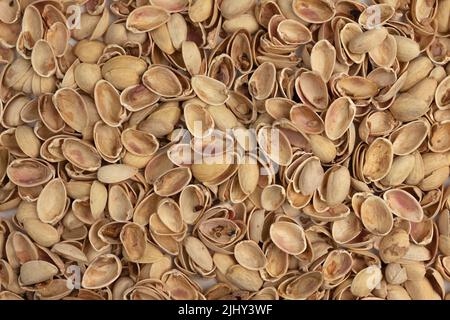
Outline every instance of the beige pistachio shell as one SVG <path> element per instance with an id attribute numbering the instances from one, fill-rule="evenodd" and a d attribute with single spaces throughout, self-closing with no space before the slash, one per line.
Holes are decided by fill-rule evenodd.
<path id="1" fill-rule="evenodd" d="M 67 160 L 75 166 L 82 169 L 89 171 L 96 171 L 101 165 L 101 158 L 96 149 L 90 144 L 79 139 L 69 138 L 64 140 L 61 149 L 64 156 Z"/>
<path id="2" fill-rule="evenodd" d="M 391 168 L 393 160 L 393 148 L 392 144 L 389 140 L 382 138 L 378 138 L 370 144 L 367 150 L 365 155 L 365 159 L 363 167 L 363 173 L 369 180 L 376 181 L 380 180 L 386 176 Z"/>
<path id="3" fill-rule="evenodd" d="M 412 195 L 405 191 L 401 189 L 392 189 L 387 191 L 382 195 L 387 204 L 394 214 L 406 220 L 413 222 L 420 222 L 423 218 L 423 212 L 422 208 L 416 199 Z"/>
<path id="4" fill-rule="evenodd" d="M 66 124 L 76 131 L 81 133 L 85 132 L 86 128 L 88 124 L 88 115 L 87 108 L 83 99 L 79 93 L 72 89 L 68 88 L 62 88 L 57 91 L 54 95 L 52 99 L 55 107 L 59 114 Z"/>
<path id="5" fill-rule="evenodd" d="M 157 95 L 141 84 L 136 84 L 138 85 L 131 86 L 122 91 L 120 97 L 120 101 L 123 106 L 128 110 L 134 112 L 142 110 L 154 104 L 159 100 L 159 96 Z"/>
<path id="6" fill-rule="evenodd" d="M 289 115 L 290 119 L 296 127 L 298 129 L 302 132 L 309 134 L 321 134 L 324 130 L 324 124 L 322 118 L 310 107 L 306 105 L 295 105 L 290 108 Z"/>
<path id="7" fill-rule="evenodd" d="M 60 236 L 57 230 L 52 226 L 43 222 L 36 218 L 32 218 L 30 219 L 26 219 L 23 223 L 24 229 L 33 240 L 38 244 L 45 247 L 50 247 L 56 243 L 60 240 Z"/>
<path id="8" fill-rule="evenodd" d="M 265 268 L 267 263 L 266 257 L 261 249 L 257 244 L 257 243 L 251 240 L 246 241 L 242 241 L 237 244 L 234 249 L 234 255 L 237 262 L 242 266 L 250 270 L 259 270 Z"/>
<path id="9" fill-rule="evenodd" d="M 32 51 L 31 56 L 31 61 L 34 71 L 40 76 L 45 77 L 49 77 L 55 74 L 57 66 L 56 65 L 56 59 L 52 48 L 48 42 L 41 39 L 36 42 Z"/>
<path id="10" fill-rule="evenodd" d="M 372 233 L 378 235 L 385 235 L 390 232 L 393 226 L 393 217 L 391 212 L 386 203 L 381 198 L 373 196 L 369 196 L 361 205 L 360 212 L 361 220 L 366 229 Z"/>
<path id="11" fill-rule="evenodd" d="M 332 140 L 335 140 L 343 136 L 350 126 L 355 116 L 356 112 L 356 108 L 352 100 L 346 97 L 342 97 L 335 100 L 329 107 L 325 116 L 324 125 L 326 135 Z"/>
<path id="12" fill-rule="evenodd" d="M 360 271 L 355 277 L 352 282 L 351 289 L 352 294 L 358 297 L 365 297 L 369 295 L 372 291 L 372 290 L 376 288 L 382 279 L 383 275 L 379 267 L 374 265 L 372 265 Z"/>
<path id="13" fill-rule="evenodd" d="M 221 82 L 215 79 L 206 76 L 200 75 L 195 75 L 191 80 L 192 87 L 194 91 L 201 100 L 210 105 L 220 105 L 225 103 L 228 99 L 229 95 L 228 90 L 225 85 Z"/>
<path id="14" fill-rule="evenodd" d="M 61 179 L 57 178 L 47 183 L 39 195 L 37 202 L 37 214 L 40 220 L 45 223 L 54 224 L 60 220 L 64 216 L 67 204 L 66 201 L 67 195 L 65 185 Z"/>
<path id="15" fill-rule="evenodd" d="M 138 156 L 148 156 L 152 155 L 156 152 L 159 147 L 159 143 L 157 139 L 151 134 L 141 131 L 129 128 L 123 131 L 121 136 L 121 140 L 123 145 L 129 152 Z"/>
<path id="16" fill-rule="evenodd" d="M 387 235 L 382 238 L 379 245 L 379 251 L 381 259 L 385 262 L 388 263 L 396 262 L 405 256 L 408 251 L 410 245 L 408 233 L 404 230 L 400 228 L 395 228 Z"/>
<path id="17" fill-rule="evenodd" d="M 121 164 L 111 164 L 113 165 L 108 165 L 100 167 L 97 173 L 98 181 L 105 183 L 116 183 L 124 181 L 134 176 L 138 171 L 136 168 L 127 165 Z"/>
<path id="18" fill-rule="evenodd" d="M 263 285 L 263 281 L 257 271 L 249 270 L 245 268 L 240 265 L 235 265 L 228 268 L 226 274 L 226 278 L 234 285 L 239 288 L 243 290 L 254 291 L 258 291 L 261 287 Z"/>
<path id="19" fill-rule="evenodd" d="M 292 4 L 293 12 L 300 18 L 304 21 L 311 23 L 322 23 L 331 20 L 334 15 L 333 5 L 328 2 L 320 0 L 293 0 Z"/>
<path id="20" fill-rule="evenodd" d="M 169 20 L 170 15 L 165 9 L 155 6 L 147 5 L 145 6 L 141 6 L 137 8 L 130 13 L 127 18 L 126 24 L 126 28 L 130 31 L 134 33 L 139 33 L 148 32 L 155 29 L 164 24 Z"/>
<path id="21" fill-rule="evenodd" d="M 83 276 L 81 283 L 82 287 L 88 289 L 97 289 L 106 287 L 112 283 L 120 276 L 122 269 L 122 264 L 119 259 L 115 255 L 111 254 L 105 254 L 99 256 L 93 261 L 89 264 Z"/>
<path id="22" fill-rule="evenodd" d="M 161 196 L 170 196 L 178 193 L 182 191 L 182 189 L 188 185 L 192 177 L 191 169 L 184 167 L 178 167 L 180 168 L 175 168 L 166 172 L 156 179 L 154 183 L 154 187 L 155 193 Z"/>
<path id="23" fill-rule="evenodd" d="M 175 97 L 179 96 L 183 93 L 183 89 L 179 79 L 175 73 L 171 70 L 163 66 L 152 66 L 143 74 L 143 84 L 154 93 L 163 97 Z"/>
<path id="24" fill-rule="evenodd" d="M 6 170 L 6 173 L 10 180 L 15 184 L 22 187 L 32 187 L 44 184 L 52 178 L 54 174 L 51 168 L 43 162 L 31 159 L 16 159 L 9 164 Z"/>
<path id="25" fill-rule="evenodd" d="M 326 82 L 330 79 L 334 69 L 336 58 L 336 50 L 327 39 L 322 39 L 315 44 L 311 51 L 310 61 L 312 70 L 320 74 L 323 80 Z"/>
<path id="26" fill-rule="evenodd" d="M 280 130 L 276 128 L 265 127 L 258 130 L 258 144 L 271 160 L 280 165 L 287 165 L 290 163 L 292 156 L 292 149 L 290 144 L 284 133 Z"/>
<path id="27" fill-rule="evenodd" d="M 288 222 L 276 222 L 270 226 L 270 237 L 273 242 L 278 248 L 287 253 L 293 255 L 298 255 L 306 250 L 306 240 L 304 231 L 302 227 L 294 223 Z"/>
<path id="28" fill-rule="evenodd" d="M 184 241 L 184 246 L 187 252 L 187 253 L 194 263 L 195 263 L 200 267 L 206 271 L 211 271 L 213 268 L 213 260 L 205 245 L 197 238 L 193 237 L 187 237 Z"/>
<path id="29" fill-rule="evenodd" d="M 104 122 L 110 126 L 114 127 L 118 127 L 126 118 L 126 113 L 125 108 L 121 105 L 119 92 L 116 89 L 111 83 L 105 80 L 101 80 L 96 83 L 94 90 L 94 96 L 98 114 Z M 103 68 L 105 68 L 105 64 Z"/>
<path id="30" fill-rule="evenodd" d="M 56 266 L 48 262 L 41 260 L 33 260 L 35 261 L 30 261 L 23 264 L 20 268 L 19 283 L 24 286 L 29 286 L 41 283 L 52 279 L 58 272 L 58 270 Z"/>
<path id="31" fill-rule="evenodd" d="M 349 252 L 342 250 L 335 250 L 330 252 L 324 262 L 323 267 L 323 276 L 325 281 L 330 282 L 335 281 L 345 276 L 349 272 L 350 272 L 353 260 Z"/>

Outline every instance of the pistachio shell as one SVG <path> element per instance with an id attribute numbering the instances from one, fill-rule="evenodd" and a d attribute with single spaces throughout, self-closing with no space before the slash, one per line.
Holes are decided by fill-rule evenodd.
<path id="1" fill-rule="evenodd" d="M 60 220 L 63 216 L 65 212 L 66 206 L 66 197 L 67 197 L 65 185 L 61 179 L 57 178 L 52 180 L 46 184 L 39 195 L 37 202 L 37 215 L 41 221 L 47 223 L 54 224 Z"/>
<path id="2" fill-rule="evenodd" d="M 232 284 L 241 289 L 251 291 L 256 291 L 260 289 L 264 281 L 260 277 L 258 271 L 249 270 L 239 265 L 235 265 L 228 268 L 226 273 L 226 277 Z"/>
<path id="3" fill-rule="evenodd" d="M 151 134 L 141 131 L 129 128 L 123 131 L 121 136 L 121 140 L 124 147 L 131 153 L 140 156 L 149 156 L 154 154 L 157 150 L 159 146 L 158 140 Z"/>
<path id="4" fill-rule="evenodd" d="M 52 279 L 58 272 L 57 267 L 50 263 L 42 260 L 35 260 L 24 263 L 21 267 L 20 270 L 19 282 L 24 286 L 28 286 L 38 284 Z"/>
<path id="5" fill-rule="evenodd" d="M 311 69 L 321 75 L 322 79 L 326 82 L 330 79 L 331 75 L 332 75 L 335 64 L 336 56 L 336 49 L 331 44 L 328 40 L 322 39 L 315 44 L 311 51 L 310 64 L 311 62 Z"/>
<path id="6" fill-rule="evenodd" d="M 323 265 L 323 274 L 324 280 L 329 282 L 334 281 L 343 277 L 351 270 L 352 262 L 353 261 L 351 255 L 347 251 L 343 250 L 334 250 L 329 253 Z"/>
<path id="7" fill-rule="evenodd" d="M 44 40 L 38 40 L 35 44 L 31 56 L 31 61 L 34 71 L 40 76 L 45 77 L 49 77 L 56 72 L 56 59 L 53 50 L 48 42 Z"/>
<path id="8" fill-rule="evenodd" d="M 100 167 L 97 173 L 98 181 L 105 183 L 116 183 L 124 181 L 132 177 L 139 171 L 135 168 L 127 165 L 119 164 L 111 164 L 113 165 L 108 165 Z"/>
<path id="9" fill-rule="evenodd" d="M 360 271 L 354 278 L 351 286 L 351 290 L 352 294 L 358 297 L 364 297 L 369 295 L 375 287 L 379 284 L 383 277 L 380 268 L 374 265 L 372 265 Z"/>
<path id="10" fill-rule="evenodd" d="M 293 10 L 296 15 L 303 20 L 310 23 L 322 23 L 330 20 L 334 15 L 334 11 L 332 6 L 329 2 L 321 0 L 293 0 L 292 5 Z"/>
<path id="11" fill-rule="evenodd" d="M 120 239 L 123 245 L 125 251 L 130 260 L 133 261 L 137 260 L 143 256 L 145 252 L 146 244 L 146 235 L 144 229 L 140 226 L 134 223 L 129 223 L 122 227 L 120 234 Z"/>
<path id="12" fill-rule="evenodd" d="M 223 104 L 227 101 L 229 96 L 228 91 L 225 85 L 221 82 L 215 79 L 205 76 L 201 75 L 197 75 L 192 77 L 191 83 L 193 89 L 199 98 L 206 103 L 212 105 L 219 105 Z"/>
<path id="13" fill-rule="evenodd" d="M 363 167 L 363 174 L 369 179 L 373 181 L 381 180 L 383 178 L 387 175 L 392 165 L 393 159 L 393 147 L 391 142 L 383 138 L 377 138 L 374 142 L 370 144 L 365 156 L 365 161 Z"/>
<path id="14" fill-rule="evenodd" d="M 324 122 L 325 133 L 331 140 L 335 140 L 343 136 L 348 129 L 354 118 L 356 113 L 356 107 L 350 99 L 346 97 L 342 97 L 335 100 L 329 107 L 326 114 Z"/>
<path id="15" fill-rule="evenodd" d="M 101 159 L 97 151 L 93 146 L 82 140 L 77 139 L 73 138 L 69 138 L 64 140 L 61 148 L 64 156 L 68 161 L 77 167 L 89 171 L 96 171 L 101 165 Z"/>
<path id="16" fill-rule="evenodd" d="M 385 235 L 390 232 L 393 226 L 393 219 L 392 214 L 386 204 L 382 199 L 378 197 L 370 196 L 362 204 L 360 210 L 361 221 L 367 230 L 377 235 Z"/>
<path id="17" fill-rule="evenodd" d="M 259 247 L 254 241 L 249 240 L 247 241 L 242 241 L 237 244 L 234 249 L 234 255 L 238 263 L 242 266 L 250 270 L 259 270 L 265 268 L 267 261 L 265 256 L 263 252 Z"/>
<path id="18" fill-rule="evenodd" d="M 22 187 L 31 187 L 41 185 L 52 179 L 53 173 L 49 167 L 44 163 L 36 160 L 30 159 L 16 159 L 10 163 L 6 170 L 6 172 L 10 180 L 15 184 Z"/>
<path id="19" fill-rule="evenodd" d="M 23 223 L 25 231 L 27 231 L 28 234 L 36 243 L 45 247 L 50 247 L 56 243 L 60 240 L 60 236 L 55 228 L 48 224 L 41 222 L 39 219 L 33 218 L 29 219 L 26 219 Z"/>
<path id="20" fill-rule="evenodd" d="M 63 88 L 58 90 L 55 94 L 52 99 L 55 107 L 59 114 L 66 124 L 78 132 L 84 132 L 88 123 L 88 115 L 85 103 L 82 98 L 75 90 L 68 88 Z"/>
<path id="21" fill-rule="evenodd" d="M 211 256 L 204 244 L 198 239 L 194 237 L 187 237 L 184 241 L 184 245 L 189 256 L 198 266 L 207 271 L 213 270 L 213 261 Z"/>
<path id="22" fill-rule="evenodd" d="M 97 289 L 101 288 L 106 287 L 112 283 L 120 276 L 122 269 L 122 265 L 117 256 L 110 254 L 99 255 L 94 261 L 92 261 L 89 265 L 84 274 L 81 283 L 82 287 L 88 289 Z"/>
<path id="23" fill-rule="evenodd" d="M 114 127 L 118 127 L 125 120 L 126 116 L 126 112 L 120 102 L 120 96 L 118 92 L 111 83 L 105 80 L 101 80 L 96 83 L 94 90 L 94 96 L 98 114 L 104 122 L 110 126 Z"/>
<path id="24" fill-rule="evenodd" d="M 146 87 L 154 93 L 163 97 L 174 97 L 182 95 L 182 86 L 180 82 L 175 73 L 168 68 L 161 66 L 152 66 L 144 73 L 143 78 L 143 82 Z"/>
<path id="25" fill-rule="evenodd" d="M 413 196 L 407 192 L 401 189 L 392 189 L 387 191 L 382 195 L 387 204 L 394 214 L 406 220 L 413 222 L 420 222 L 423 218 L 423 211 L 421 206 Z"/>
<path id="26" fill-rule="evenodd" d="M 306 250 L 306 241 L 305 234 L 302 228 L 298 225 L 294 223 L 288 222 L 276 222 L 270 226 L 270 237 L 274 244 L 280 249 L 285 252 L 289 254 L 296 255 L 300 254 Z"/>

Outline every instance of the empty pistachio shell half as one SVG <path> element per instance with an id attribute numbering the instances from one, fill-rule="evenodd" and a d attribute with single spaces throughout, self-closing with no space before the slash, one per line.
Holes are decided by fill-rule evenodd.
<path id="1" fill-rule="evenodd" d="M 108 1 L 0 0 L 0 300 L 376 300 L 449 299 L 450 265 L 450 0 L 377 1 L 329 0 L 189 0 Z"/>

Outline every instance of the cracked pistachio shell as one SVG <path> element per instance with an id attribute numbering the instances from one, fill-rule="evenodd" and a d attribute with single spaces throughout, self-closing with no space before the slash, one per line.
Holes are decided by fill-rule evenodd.
<path id="1" fill-rule="evenodd" d="M 278 24 L 277 28 L 277 32 L 280 39 L 282 41 L 289 45 L 299 45 L 307 43 L 312 40 L 312 35 L 309 29 L 299 21 L 292 19 L 285 19 Z"/>
<path id="2" fill-rule="evenodd" d="M 30 261 L 23 264 L 20 268 L 20 272 L 18 282 L 23 286 L 28 286 L 38 284 L 52 279 L 58 272 L 58 268 L 54 265 L 46 261 L 40 260 L 33 260 L 35 261 Z"/>
<path id="3" fill-rule="evenodd" d="M 157 151 L 159 147 L 159 143 L 155 136 L 151 134 L 141 131 L 134 129 L 128 128 L 122 132 L 121 139 L 123 146 L 131 153 L 138 156 L 148 156 L 153 155 Z"/>
<path id="4" fill-rule="evenodd" d="M 184 240 L 184 246 L 188 255 L 193 262 L 201 268 L 206 271 L 211 271 L 214 267 L 213 260 L 208 250 L 204 244 L 197 238 L 190 236 Z"/>
<path id="5" fill-rule="evenodd" d="M 57 66 L 56 65 L 56 59 L 52 48 L 49 43 L 45 40 L 38 40 L 35 44 L 31 54 L 31 60 L 32 66 L 34 70 L 39 76 L 44 77 L 49 77 L 55 74 Z"/>
<path id="6" fill-rule="evenodd" d="M 226 278 L 234 285 L 239 288 L 243 290 L 253 291 L 257 291 L 263 286 L 263 281 L 257 271 L 249 270 L 245 268 L 240 265 L 234 265 L 227 269 Z"/>
<path id="7" fill-rule="evenodd" d="M 202 75 L 197 75 L 192 77 L 191 82 L 193 90 L 202 101 L 210 105 L 222 105 L 228 100 L 229 96 L 228 90 L 225 85 L 221 82 L 215 79 Z"/>
<path id="8" fill-rule="evenodd" d="M 112 254 L 104 254 L 99 256 L 93 261 L 89 264 L 83 276 L 81 283 L 82 287 L 88 289 L 97 289 L 106 287 L 113 283 L 120 275 L 122 270 L 122 264 L 118 257 Z"/>
<path id="9" fill-rule="evenodd" d="M 54 174 L 50 168 L 43 162 L 31 159 L 16 159 L 9 164 L 6 170 L 6 173 L 10 180 L 15 184 L 22 187 L 31 187 L 38 186 L 44 184 L 52 178 Z"/>
<path id="10" fill-rule="evenodd" d="M 112 164 L 110 165 L 103 166 L 98 169 L 97 176 L 100 182 L 112 184 L 113 183 L 118 183 L 126 180 L 131 178 L 138 173 L 138 169 L 131 166 L 126 165 L 122 164 Z"/>
<path id="11" fill-rule="evenodd" d="M 363 166 L 363 175 L 372 181 L 376 181 L 380 180 L 386 176 L 389 172 L 391 168 L 393 160 L 393 148 L 392 144 L 389 140 L 382 138 L 377 138 L 370 144 L 366 152 L 365 156 L 365 160 Z"/>
<path id="12" fill-rule="evenodd" d="M 258 30 L 259 26 L 257 21 L 253 13 L 247 13 L 228 19 L 224 21 L 222 26 L 224 30 L 228 33 L 232 33 L 236 32 L 240 30 L 244 30 L 249 33 L 253 34 Z"/>
<path id="13" fill-rule="evenodd" d="M 292 3 L 293 12 L 301 19 L 307 22 L 312 23 L 323 23 L 327 21 L 331 20 L 334 15 L 334 6 L 330 2 L 323 0 L 293 0 Z"/>
<path id="14" fill-rule="evenodd" d="M 94 96 L 96 108 L 99 115 L 102 120 L 108 125 L 113 127 L 117 127 L 121 125 L 126 119 L 126 111 L 120 102 L 120 97 L 119 93 L 115 87 L 109 82 L 105 80 L 101 80 L 96 83 L 94 90 Z"/>
<path id="15" fill-rule="evenodd" d="M 41 221 L 46 223 L 53 224 L 57 223 L 64 215 L 66 211 L 66 202 L 67 194 L 65 186 L 63 182 L 60 178 L 52 180 L 48 182 L 42 190 L 37 200 L 37 206 L 36 208 L 38 217 Z"/>
<path id="16" fill-rule="evenodd" d="M 167 171 L 157 178 L 154 182 L 154 189 L 155 193 L 161 196 L 171 196 L 177 194 L 183 190 L 189 183 L 192 178 L 192 174 L 190 169 L 186 167 L 179 167 Z"/>
<path id="17" fill-rule="evenodd" d="M 93 94 L 95 86 L 98 81 L 102 79 L 101 68 L 97 64 L 87 63 L 80 63 L 75 67 L 74 72 L 74 76 L 75 82 L 79 88 L 89 94 Z"/>
<path id="18" fill-rule="evenodd" d="M 325 81 L 322 78 L 320 74 L 312 71 L 307 71 L 301 73 L 299 77 L 296 78 L 295 83 L 295 89 L 300 98 L 304 103 L 309 105 L 320 110 L 325 110 L 327 107 L 329 98 L 327 89 Z"/>
<path id="19" fill-rule="evenodd" d="M 169 20 L 170 14 L 164 9 L 160 7 L 149 5 L 145 5 L 139 7 L 135 9 L 128 15 L 126 23 L 126 28 L 130 31 L 134 33 L 141 33 L 148 32 L 155 29 L 164 24 Z"/>
<path id="20" fill-rule="evenodd" d="M 237 262 L 242 266 L 250 270 L 259 270 L 265 268 L 267 264 L 267 260 L 263 252 L 256 242 L 250 240 L 242 241 L 237 244 L 234 249 L 234 255 Z"/>
<path id="21" fill-rule="evenodd" d="M 386 263 L 396 262 L 405 256 L 410 246 L 409 238 L 408 233 L 404 230 L 399 228 L 395 228 L 387 235 L 382 238 L 379 245 L 379 253 L 382 260 Z"/>
<path id="22" fill-rule="evenodd" d="M 384 235 L 388 234 L 391 230 L 393 226 L 393 218 L 392 214 L 389 209 L 384 200 L 378 197 L 373 196 L 369 196 L 362 204 L 360 210 L 361 221 L 366 229 L 370 232 L 377 235 Z"/>
<path id="23" fill-rule="evenodd" d="M 39 156 L 40 152 L 41 143 L 31 127 L 24 125 L 16 128 L 14 133 L 16 141 L 18 146 L 24 154 L 32 158 L 36 158 Z"/>
<path id="24" fill-rule="evenodd" d="M 332 102 L 327 111 L 324 122 L 324 126 L 326 135 L 332 140 L 336 140 L 344 135 L 349 128 L 353 121 L 356 113 L 356 107 L 352 101 L 352 100 L 346 97 L 341 97 Z"/>
<path id="25" fill-rule="evenodd" d="M 260 129 L 257 137 L 259 145 L 271 160 L 280 165 L 287 165 L 291 162 L 292 156 L 292 149 L 288 139 L 282 131 L 277 128 L 272 128 L 267 126 Z"/>
<path id="26" fill-rule="evenodd" d="M 378 266 L 372 265 L 357 273 L 357 274 L 353 280 L 351 286 L 351 290 L 352 294 L 358 297 L 365 297 L 369 295 L 379 284 L 383 277 L 381 270 Z"/>
<path id="27" fill-rule="evenodd" d="M 298 104 L 291 107 L 289 112 L 289 116 L 291 120 L 297 129 L 304 133 L 311 134 L 321 134 L 324 130 L 324 124 L 322 118 L 310 107 L 306 105 Z"/>
<path id="28" fill-rule="evenodd" d="M 127 255 L 132 262 L 139 259 L 144 255 L 146 246 L 146 235 L 145 231 L 142 227 L 137 224 L 133 223 L 128 223 L 122 227 L 120 234 L 120 240 Z"/>
<path id="29" fill-rule="evenodd" d="M 61 88 L 54 94 L 52 99 L 54 105 L 60 116 L 64 121 L 68 125 L 76 131 L 81 133 L 85 131 L 88 124 L 88 115 L 86 106 L 84 101 L 80 94 L 76 91 L 72 89 L 68 88 Z"/>
<path id="30" fill-rule="evenodd" d="M 38 244 L 45 247 L 50 247 L 56 243 L 60 241 L 60 236 L 57 230 L 52 226 L 48 224 L 42 222 L 38 219 L 34 218 L 29 218 L 31 219 L 26 219 L 23 223 L 24 229 L 33 240 Z"/>
<path id="31" fill-rule="evenodd" d="M 327 256 L 324 262 L 323 267 L 323 276 L 325 281 L 330 282 L 337 280 L 343 277 L 351 271 L 352 264 L 353 260 L 351 255 L 348 251 L 344 250 L 332 250 Z"/>
<path id="32" fill-rule="evenodd" d="M 182 85 L 176 74 L 170 69 L 166 67 L 154 65 L 149 68 L 143 75 L 143 84 L 150 90 L 156 94 L 163 97 L 176 97 L 182 95 L 183 91 Z"/>
<path id="33" fill-rule="evenodd" d="M 68 161 L 75 166 L 84 170 L 91 171 L 96 171 L 101 165 L 101 158 L 96 149 L 90 144 L 82 140 L 74 138 L 68 138 L 64 140 L 61 149 L 63 154 L 67 161 Z"/>
<path id="34" fill-rule="evenodd" d="M 158 101 L 160 97 L 141 84 L 136 84 L 138 85 L 131 86 L 122 91 L 120 97 L 120 101 L 123 106 L 129 111 L 136 112 L 144 109 L 154 104 Z"/>
<path id="35" fill-rule="evenodd" d="M 278 248 L 287 253 L 293 255 L 298 255 L 305 251 L 307 245 L 304 231 L 302 227 L 294 223 L 281 221 L 273 223 L 270 227 L 270 237 L 273 242 Z"/>
<path id="36" fill-rule="evenodd" d="M 267 186 L 263 189 L 263 190 L 261 194 L 261 204 L 264 209 L 268 211 L 274 211 L 279 208 L 282 207 L 280 206 L 284 203 L 286 196 L 286 192 L 285 190 L 282 186 L 275 184 Z"/>
<path id="37" fill-rule="evenodd" d="M 424 215 L 423 210 L 421 206 L 417 200 L 409 193 L 401 189 L 392 189 L 387 191 L 383 194 L 383 198 L 386 202 L 388 206 L 396 216 L 411 222 L 418 222 L 422 221 Z"/>
<path id="38" fill-rule="evenodd" d="M 406 124 L 402 126 L 391 134 L 389 138 L 393 145 L 393 150 L 394 154 L 399 155 L 406 155 L 411 153 L 415 151 L 422 143 L 426 138 L 429 131 L 429 127 L 426 122 L 421 120 L 417 120 Z"/>
<path id="39" fill-rule="evenodd" d="M 327 39 L 322 39 L 315 44 L 311 51 L 310 64 L 311 62 L 311 69 L 319 74 L 326 83 L 329 80 L 333 72 L 336 61 L 336 50 Z"/>

